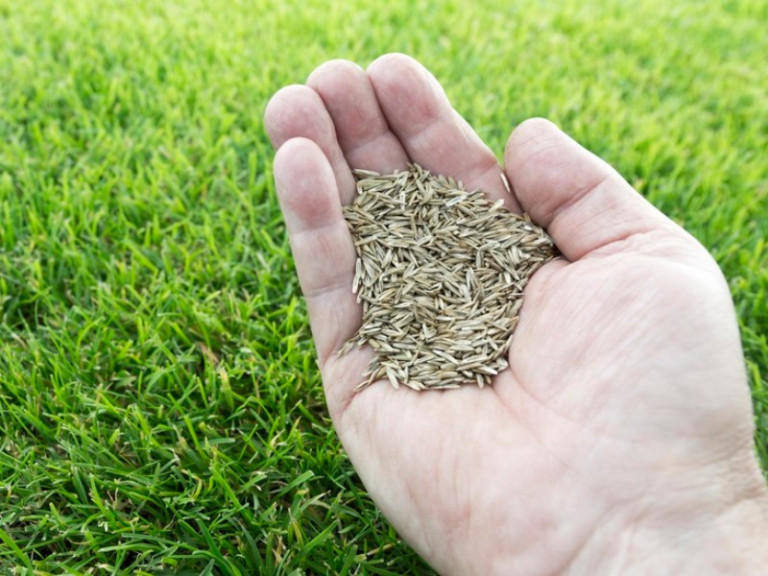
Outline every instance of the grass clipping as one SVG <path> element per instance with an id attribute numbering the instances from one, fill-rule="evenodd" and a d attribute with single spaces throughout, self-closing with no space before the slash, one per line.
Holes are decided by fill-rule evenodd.
<path id="1" fill-rule="evenodd" d="M 407 170 L 387 175 L 356 169 L 357 193 L 354 203 L 344 208 L 344 215 L 354 240 L 357 258 L 352 290 L 363 307 L 362 326 L 340 351 L 342 355 L 355 346 L 370 345 L 376 353 L 358 390 L 385 376 L 396 389 L 402 384 L 416 390 L 456 388 L 471 382 L 481 388 L 508 365 L 506 358 L 522 304 L 523 291 L 531 275 L 557 253 L 552 239 L 527 217 L 507 212 L 500 200 L 492 204 L 481 190 L 467 191 L 452 178 L 435 175 L 415 164 Z"/>

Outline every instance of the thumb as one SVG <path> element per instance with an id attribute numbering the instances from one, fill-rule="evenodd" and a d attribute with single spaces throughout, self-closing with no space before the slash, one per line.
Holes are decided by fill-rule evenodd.
<path id="1" fill-rule="evenodd" d="M 640 234 L 659 231 L 681 236 L 684 232 L 640 195 L 608 164 L 585 149 L 546 119 L 530 119 L 518 126 L 509 138 L 505 153 L 505 171 L 520 204 L 536 223 L 547 228 L 563 255 L 570 261 L 578 260 L 597 250 Z"/>

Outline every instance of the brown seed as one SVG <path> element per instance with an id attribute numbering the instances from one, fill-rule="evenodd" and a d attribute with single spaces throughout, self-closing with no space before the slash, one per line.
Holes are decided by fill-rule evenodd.
<path id="1" fill-rule="evenodd" d="M 362 324 L 356 335 L 342 347 L 340 354 L 369 343 L 376 353 L 360 389 L 383 377 L 395 388 L 404 385 L 415 390 L 457 388 L 460 384 L 475 383 L 479 388 L 492 383 L 492 377 L 507 367 L 506 357 L 518 319 L 524 288 L 532 273 L 557 254 L 552 239 L 526 216 L 506 212 L 501 199 L 491 204 L 480 189 L 467 192 L 454 179 L 434 175 L 414 164 L 404 171 L 384 175 L 368 170 L 355 170 L 358 194 L 352 204 L 344 208 L 344 215 L 353 237 L 357 256 L 352 288 L 363 308 Z"/>

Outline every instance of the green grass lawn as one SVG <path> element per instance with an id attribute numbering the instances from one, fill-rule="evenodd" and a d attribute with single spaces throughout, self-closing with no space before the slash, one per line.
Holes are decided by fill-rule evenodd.
<path id="1" fill-rule="evenodd" d="M 764 468 L 768 462 L 768 103 L 766 99 L 768 4 L 762 0 L 702 2 L 647 1 L 477 2 L 395 0 L 385 3 L 241 0 L 26 0 L 0 1 L 0 574 L 431 574 L 374 508 L 345 456 L 327 417 L 306 317 L 272 183 L 272 151 L 263 130 L 262 115 L 268 97 L 282 85 L 303 81 L 316 64 L 340 56 L 366 64 L 384 51 L 410 52 L 437 74 L 457 108 L 500 155 L 511 127 L 531 115 L 547 116 L 614 165 L 656 205 L 688 229 L 710 249 L 728 277 L 738 311 L 756 411 L 758 449 Z"/>

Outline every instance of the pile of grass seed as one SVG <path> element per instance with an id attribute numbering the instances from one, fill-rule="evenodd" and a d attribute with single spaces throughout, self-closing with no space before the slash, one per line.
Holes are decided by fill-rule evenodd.
<path id="1" fill-rule="evenodd" d="M 468 191 L 451 178 L 435 175 L 415 164 L 404 171 L 383 175 L 368 170 L 356 170 L 357 194 L 353 203 L 343 209 L 358 255 L 352 288 L 363 307 L 362 325 L 354 337 L 342 348 L 342 354 L 355 346 L 370 345 L 376 353 L 359 388 L 386 377 L 395 388 L 404 385 L 416 390 L 456 388 L 471 382 L 482 388 L 491 382 L 492 377 L 507 367 L 507 354 L 522 304 L 523 291 L 531 275 L 557 253 L 553 242 L 546 232 L 526 217 L 507 212 L 501 200 L 492 204 L 481 190 Z"/>

